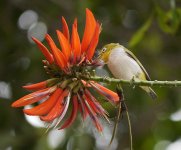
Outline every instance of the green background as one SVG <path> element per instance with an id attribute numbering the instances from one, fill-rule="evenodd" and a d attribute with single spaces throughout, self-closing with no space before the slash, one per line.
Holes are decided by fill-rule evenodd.
<path id="1" fill-rule="evenodd" d="M 32 10 L 38 14 L 38 21 L 44 22 L 48 29 L 48 33 L 56 40 L 56 29 L 61 29 L 61 25 L 60 20 L 62 15 L 66 18 L 69 25 L 73 23 L 74 18 L 78 16 L 78 21 L 79 31 L 82 36 L 85 20 L 85 8 L 91 9 L 97 19 L 102 25 L 103 29 L 101 33 L 98 49 L 107 43 L 116 42 L 130 48 L 139 59 L 145 67 L 153 80 L 181 80 L 181 2 L 172 0 L 138 0 L 75 0 L 17 0 L 1 0 L 0 3 L 0 96 L 0 150 L 50 150 L 54 149 L 59 150 L 63 149 L 74 150 L 89 150 L 106 149 L 105 145 L 108 145 L 111 131 L 109 129 L 113 126 L 103 122 L 107 131 L 102 135 L 97 134 L 92 124 L 87 121 L 82 127 L 81 121 L 77 121 L 73 126 L 65 131 L 55 130 L 55 135 L 64 132 L 63 140 L 59 140 L 58 146 L 51 147 L 48 136 L 54 140 L 56 136 L 50 137 L 50 132 L 45 134 L 45 129 L 35 127 L 28 123 L 21 109 L 15 109 L 10 106 L 13 101 L 28 93 L 28 92 L 20 87 L 30 82 L 34 83 L 44 80 L 47 76 L 43 69 L 41 61 L 43 57 L 37 47 L 28 40 L 27 35 L 28 30 L 23 30 L 18 27 L 18 20 L 24 11 L 28 10 Z M 154 88 L 159 97 L 156 101 L 152 101 L 140 88 L 124 87 L 124 91 L 126 102 L 128 106 L 132 124 L 133 136 L 133 144 L 135 150 L 161 150 L 168 149 L 169 146 L 181 138 L 181 115 L 174 113 L 181 109 L 181 95 L 180 88 L 164 88 L 158 87 Z M 120 122 L 115 142 L 113 144 L 113 149 L 124 150 L 129 150 L 129 136 L 128 127 L 125 114 Z M 8 96 L 3 96 L 7 88 L 10 93 Z M 101 142 L 101 138 L 107 139 Z M 101 148 L 101 143 L 105 146 Z M 176 116 L 176 122 L 173 118 Z"/>

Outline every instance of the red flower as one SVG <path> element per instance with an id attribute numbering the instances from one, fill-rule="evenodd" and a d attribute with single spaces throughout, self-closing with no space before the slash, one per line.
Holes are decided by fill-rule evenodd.
<path id="1" fill-rule="evenodd" d="M 26 89 L 36 91 L 19 99 L 12 104 L 12 107 L 20 107 L 44 100 L 42 103 L 30 109 L 25 109 L 23 110 L 25 114 L 39 116 L 41 120 L 50 123 L 56 121 L 56 126 L 60 124 L 65 116 L 70 105 L 72 105 L 72 111 L 70 115 L 61 126 L 60 129 L 68 127 L 73 123 L 79 110 L 84 120 L 89 115 L 98 131 L 102 131 L 102 127 L 97 117 L 101 116 L 107 119 L 107 113 L 90 91 L 90 89 L 93 89 L 103 96 L 109 101 L 114 104 L 115 104 L 119 101 L 119 97 L 116 93 L 93 81 L 85 80 L 82 79 L 82 75 L 83 76 L 89 77 L 92 69 L 88 69 L 91 67 L 95 67 L 96 62 L 92 60 L 99 39 L 99 35 L 101 31 L 101 26 L 95 19 L 92 13 L 89 9 L 86 9 L 86 23 L 84 32 L 83 37 L 81 43 L 77 29 L 77 20 L 76 18 L 72 26 L 72 33 L 70 37 L 69 33 L 69 29 L 67 24 L 64 18 L 62 16 L 62 23 L 63 27 L 62 32 L 57 29 L 57 34 L 61 49 L 58 48 L 50 36 L 47 34 L 45 38 L 48 43 L 50 50 L 43 45 L 40 41 L 35 38 L 32 38 L 39 48 L 47 60 L 43 60 L 45 71 L 50 75 L 50 79 L 42 82 L 22 87 Z"/>

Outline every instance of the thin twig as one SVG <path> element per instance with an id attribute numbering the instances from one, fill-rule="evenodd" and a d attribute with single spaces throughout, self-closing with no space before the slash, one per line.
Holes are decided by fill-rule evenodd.
<path id="1" fill-rule="evenodd" d="M 118 112 L 116 120 L 113 131 L 112 135 L 109 145 L 110 147 L 114 139 L 116 132 L 120 117 L 121 113 L 121 112 L 125 110 L 126 112 L 127 119 L 128 123 L 129 130 L 130 144 L 130 150 L 133 150 L 133 146 L 132 133 L 131 123 L 129 115 L 128 108 L 125 102 L 123 90 L 120 84 L 117 84 L 117 89 L 116 87 L 117 91 L 117 95 L 118 94 L 120 99 L 118 108 Z"/>
<path id="2" fill-rule="evenodd" d="M 121 113 L 121 108 L 122 110 L 121 105 L 122 101 L 120 101 L 119 104 L 118 108 L 119 106 L 118 111 L 118 112 L 115 124 L 113 130 L 112 135 L 109 145 L 110 147 L 114 139 L 116 132 L 119 121 L 119 120 Z"/>
<path id="3" fill-rule="evenodd" d="M 127 119 L 129 128 L 130 142 L 130 150 L 133 150 L 133 144 L 132 135 L 132 131 L 131 122 L 128 109 L 126 104 L 124 103 L 125 104 L 126 112 Z"/>
<path id="4" fill-rule="evenodd" d="M 117 89 L 117 93 L 119 97 L 119 101 L 118 110 L 117 116 L 113 130 L 112 136 L 110 141 L 109 146 L 111 145 L 114 139 L 116 132 L 120 117 L 121 113 L 123 109 L 122 107 L 122 103 L 124 103 L 124 97 L 123 90 L 121 86 L 121 84 L 117 84 L 116 91 Z"/>

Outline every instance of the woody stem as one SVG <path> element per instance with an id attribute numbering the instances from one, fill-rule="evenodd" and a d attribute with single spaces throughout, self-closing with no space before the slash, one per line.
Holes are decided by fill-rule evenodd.
<path id="1" fill-rule="evenodd" d="M 134 78 L 131 80 L 127 80 L 119 79 L 104 77 L 94 76 L 88 77 L 82 76 L 83 79 L 87 80 L 91 80 L 99 82 L 110 83 L 121 83 L 122 85 L 135 86 L 151 86 L 166 87 L 181 87 L 181 81 L 173 80 L 175 81 L 160 81 L 156 80 L 152 81 L 148 81 L 138 80 L 140 81 L 134 80 Z"/>

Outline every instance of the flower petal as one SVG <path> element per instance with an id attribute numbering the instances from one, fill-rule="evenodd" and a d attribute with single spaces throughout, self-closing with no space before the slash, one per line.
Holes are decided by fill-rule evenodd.
<path id="1" fill-rule="evenodd" d="M 78 28 L 77 25 L 78 24 L 77 21 L 78 23 L 77 18 L 75 18 L 74 21 L 73 25 L 77 28 Z"/>
<path id="2" fill-rule="evenodd" d="M 85 107 L 85 103 L 84 103 L 82 98 L 78 93 L 77 95 L 79 103 L 80 108 L 79 106 L 80 110 L 80 111 L 82 115 L 83 120 L 85 120 L 87 116 L 88 112 L 87 113 L 87 108 Z"/>
<path id="3" fill-rule="evenodd" d="M 73 99 L 73 103 L 72 112 L 70 118 L 67 119 L 61 127 L 60 129 L 63 129 L 69 127 L 74 121 L 77 115 L 78 109 L 78 103 L 77 96 L 74 96 Z"/>
<path id="4" fill-rule="evenodd" d="M 57 126 L 62 120 L 66 114 L 67 111 L 69 106 L 71 97 L 71 93 L 69 92 L 64 105 L 63 110 L 55 125 L 54 128 L 58 127 Z"/>
<path id="5" fill-rule="evenodd" d="M 87 55 L 88 60 L 91 60 L 94 54 L 96 46 L 97 46 L 99 39 L 99 38 L 101 27 L 98 22 L 97 22 L 94 34 L 89 47 L 88 46 Z"/>
<path id="6" fill-rule="evenodd" d="M 63 53 L 66 58 L 66 60 L 69 60 L 71 55 L 71 48 L 69 42 L 66 38 L 63 33 L 58 30 L 56 30 L 58 38 L 59 41 L 61 46 L 62 50 Z"/>
<path id="7" fill-rule="evenodd" d="M 50 47 L 54 57 L 58 65 L 61 69 L 65 69 L 63 68 L 65 67 L 67 62 L 66 63 L 65 58 L 63 54 L 56 46 L 54 42 L 51 37 L 50 37 L 47 33 L 45 37 Z"/>
<path id="8" fill-rule="evenodd" d="M 86 88 L 85 92 L 85 96 L 87 97 L 88 102 L 96 113 L 102 116 L 110 123 L 110 122 L 107 116 L 109 116 L 109 115 L 105 110 L 95 98 Z"/>
<path id="9" fill-rule="evenodd" d="M 25 114 L 30 115 L 38 115 L 36 116 L 46 115 L 54 106 L 57 101 L 57 100 L 62 92 L 63 91 L 59 88 L 48 98 L 50 99 L 48 99 L 39 105 L 34 107 L 30 109 L 25 109 L 23 110 Z"/>
<path id="10" fill-rule="evenodd" d="M 19 99 L 14 102 L 13 102 L 11 106 L 14 107 L 20 107 L 34 103 L 40 100 L 49 95 L 52 88 L 45 88 L 47 89 L 40 90 L 27 95 Z"/>
<path id="11" fill-rule="evenodd" d="M 91 84 L 93 88 L 97 90 L 98 92 L 104 96 L 109 100 L 114 103 L 118 103 L 120 99 L 119 98 L 118 94 L 110 90 L 99 84 L 95 82 L 91 82 L 90 84 Z"/>
<path id="12" fill-rule="evenodd" d="M 62 15 L 62 27 L 63 33 L 67 40 L 69 41 L 70 37 L 69 33 L 69 29 L 66 21 L 64 17 Z"/>
<path id="13" fill-rule="evenodd" d="M 64 98 L 67 96 L 68 92 L 67 90 L 64 90 L 58 99 L 55 105 L 46 116 L 41 116 L 40 118 L 41 120 L 49 122 L 52 121 L 59 116 L 60 116 L 63 111 L 63 109 L 64 105 L 63 107 Z"/>
<path id="14" fill-rule="evenodd" d="M 94 16 L 90 10 L 88 9 L 86 9 L 86 23 L 84 32 L 82 42 L 81 48 L 82 52 L 80 53 L 84 53 L 87 49 L 91 41 L 94 34 L 95 29 L 96 25 L 96 22 Z"/>
<path id="15" fill-rule="evenodd" d="M 54 59 L 52 55 L 46 47 L 37 39 L 33 37 L 32 38 L 32 39 L 37 45 L 47 60 L 51 65 L 54 61 Z"/>
<path id="16" fill-rule="evenodd" d="M 81 45 L 79 35 L 77 29 L 77 24 L 75 20 L 74 23 L 72 27 L 72 32 L 71 41 L 71 45 L 73 50 L 74 62 L 76 62 L 76 60 L 80 61 L 81 49 Z"/>
<path id="17" fill-rule="evenodd" d="M 47 84 L 47 81 L 43 81 L 35 84 L 27 85 L 23 86 L 24 89 L 31 90 L 38 90 L 46 88 Z"/>
<path id="18" fill-rule="evenodd" d="M 34 90 L 32 91 L 43 89 L 48 87 L 52 87 L 53 86 L 61 80 L 58 78 L 50 78 L 52 79 L 48 79 L 48 80 L 33 84 L 23 86 L 23 88 L 29 90 Z"/>
<path id="19" fill-rule="evenodd" d="M 92 107 L 95 112 L 102 115 L 104 114 L 108 114 L 107 113 L 104 109 L 94 97 L 88 90 L 85 90 L 85 94 L 86 98 L 88 101 L 88 102 Z"/>
<path id="20" fill-rule="evenodd" d="M 91 102 L 88 96 L 84 95 L 84 99 L 85 99 L 92 110 L 95 116 L 96 115 L 100 113 L 97 109 L 95 105 Z"/>
<path id="21" fill-rule="evenodd" d="M 59 99 L 56 103 L 54 107 L 52 108 L 48 114 L 44 116 L 40 116 L 40 119 L 43 121 L 50 122 L 54 120 L 56 118 L 62 113 L 63 107 L 60 103 L 60 97 Z"/>
<path id="22" fill-rule="evenodd" d="M 91 108 L 87 101 L 85 99 L 85 104 L 88 111 L 88 113 L 94 124 L 99 132 L 102 132 L 103 129 L 100 123 L 99 122 L 99 121 L 96 115 Z"/>

